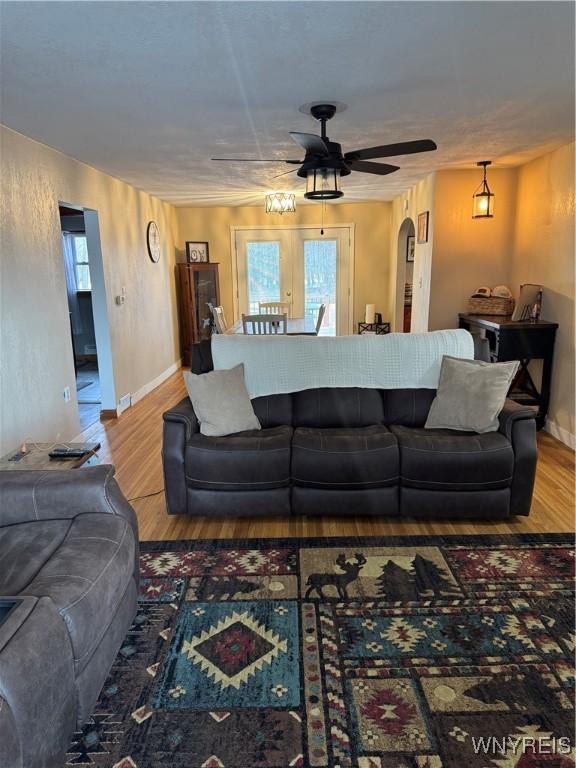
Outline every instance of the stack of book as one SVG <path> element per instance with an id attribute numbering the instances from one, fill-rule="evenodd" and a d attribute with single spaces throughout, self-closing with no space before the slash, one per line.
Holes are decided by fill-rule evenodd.
<path id="1" fill-rule="evenodd" d="M 411 283 L 406 282 L 405 285 L 404 301 L 404 305 L 410 305 L 411 307 L 412 301 L 412 283 Z"/>

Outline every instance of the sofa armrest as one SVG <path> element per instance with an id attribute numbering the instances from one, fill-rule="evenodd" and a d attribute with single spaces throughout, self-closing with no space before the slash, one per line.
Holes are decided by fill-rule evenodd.
<path id="1" fill-rule="evenodd" d="M 185 439 L 188 440 L 192 434 L 199 431 L 199 423 L 188 396 L 177 404 L 163 414 L 164 422 L 173 423 L 179 423 L 185 426 Z"/>
<path id="2" fill-rule="evenodd" d="M 514 465 L 510 499 L 510 515 L 528 515 L 530 511 L 536 472 L 537 458 L 536 425 L 537 409 L 519 404 L 507 398 L 504 408 L 499 416 L 500 424 L 499 430 L 511 443 L 514 453 Z"/>
<path id="3" fill-rule="evenodd" d="M 162 415 L 164 420 L 162 454 L 167 510 L 169 514 L 185 514 L 187 510 L 187 492 L 185 472 L 185 455 L 186 445 L 192 435 L 199 431 L 199 424 L 188 396 Z"/>
<path id="4" fill-rule="evenodd" d="M 512 431 L 515 423 L 521 420 L 532 419 L 536 419 L 537 413 L 537 408 L 520 404 L 508 398 L 505 402 L 504 408 L 499 415 L 499 431 L 512 441 Z"/>
<path id="5" fill-rule="evenodd" d="M 132 526 L 137 533 L 137 525 L 134 511 L 121 492 L 114 478 L 115 468 L 110 464 L 71 470 L 35 470 L 0 472 L 0 526 L 46 519 L 71 519 L 81 514 L 102 513 L 123 516 Z"/>

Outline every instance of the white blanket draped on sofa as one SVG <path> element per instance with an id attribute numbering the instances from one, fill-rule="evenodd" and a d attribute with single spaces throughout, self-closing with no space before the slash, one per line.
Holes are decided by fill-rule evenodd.
<path id="1" fill-rule="evenodd" d="M 417 334 L 366 335 L 331 337 L 294 336 L 215 335 L 211 338 L 214 369 L 229 369 L 241 363 L 245 366 L 246 384 L 250 397 L 293 392 L 322 387 L 354 387 L 384 389 L 423 388 L 436 388 L 443 354 L 472 360 L 474 353 L 473 339 L 468 331 L 457 329 Z"/>

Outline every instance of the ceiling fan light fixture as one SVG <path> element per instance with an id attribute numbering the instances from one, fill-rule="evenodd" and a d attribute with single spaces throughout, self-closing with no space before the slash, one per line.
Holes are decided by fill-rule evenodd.
<path id="1" fill-rule="evenodd" d="M 265 200 L 265 207 L 266 213 L 282 214 L 295 212 L 296 208 L 295 201 L 295 193 L 280 192 L 266 193 Z"/>
<path id="2" fill-rule="evenodd" d="M 481 161 L 476 164 L 480 167 L 483 167 L 483 179 L 480 185 L 478 186 L 473 195 L 473 208 L 472 219 L 485 218 L 494 218 L 494 209 L 495 195 L 491 191 L 488 185 L 486 175 L 486 167 L 491 164 L 491 161 Z"/>
<path id="3" fill-rule="evenodd" d="M 307 188 L 304 197 L 311 200 L 327 200 L 336 199 L 342 197 L 343 193 L 340 187 L 340 179 L 341 173 L 339 168 L 334 168 L 322 167 L 309 169 L 306 176 L 307 180 Z"/>

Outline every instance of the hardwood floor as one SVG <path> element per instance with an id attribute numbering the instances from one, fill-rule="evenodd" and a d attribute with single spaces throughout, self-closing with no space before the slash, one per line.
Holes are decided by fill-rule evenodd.
<path id="1" fill-rule="evenodd" d="M 545 432 L 539 435 L 539 460 L 534 498 L 531 515 L 500 522 L 403 520 L 380 518 L 291 518 L 271 517 L 265 520 L 244 518 L 224 520 L 167 515 L 163 493 L 131 501 L 138 515 L 141 540 L 218 538 L 303 537 L 430 534 L 519 533 L 574 532 L 574 452 Z M 93 424 L 82 433 L 86 441 L 98 440 L 103 445 L 99 455 L 101 463 L 115 463 L 117 480 L 129 500 L 163 490 L 163 479 L 161 461 L 162 413 L 186 395 L 181 373 L 178 372 L 116 420 Z"/>

